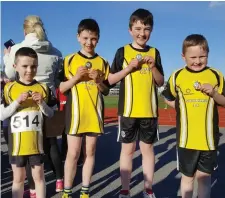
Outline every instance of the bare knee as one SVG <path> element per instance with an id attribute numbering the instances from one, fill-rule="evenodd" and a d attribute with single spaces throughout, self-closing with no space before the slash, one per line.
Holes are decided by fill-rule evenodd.
<path id="1" fill-rule="evenodd" d="M 43 167 L 41 166 L 36 166 L 32 167 L 32 176 L 35 183 L 38 183 L 43 181 L 44 180 L 44 176 Z"/>
<path id="2" fill-rule="evenodd" d="M 210 174 L 199 171 L 197 171 L 196 176 L 198 183 L 206 183 L 211 182 L 211 175 Z"/>
<path id="3" fill-rule="evenodd" d="M 68 149 L 67 156 L 67 160 L 76 161 L 78 161 L 80 153 L 80 151 L 69 151 Z"/>
<path id="4" fill-rule="evenodd" d="M 95 156 L 95 153 L 96 149 L 94 148 L 87 148 L 86 151 L 85 156 L 87 157 L 91 157 Z"/>
<path id="5" fill-rule="evenodd" d="M 13 178 L 13 183 L 21 184 L 24 183 L 25 179 L 25 174 L 20 174 L 22 175 L 14 175 Z"/>
<path id="6" fill-rule="evenodd" d="M 134 154 L 136 147 L 137 146 L 133 143 L 125 144 L 124 142 L 122 145 L 121 155 L 130 156 L 132 156 Z"/>

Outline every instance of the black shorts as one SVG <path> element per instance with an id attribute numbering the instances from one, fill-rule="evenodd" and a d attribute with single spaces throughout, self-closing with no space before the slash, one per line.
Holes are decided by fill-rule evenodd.
<path id="1" fill-rule="evenodd" d="M 102 135 L 102 133 L 101 133 L 87 132 L 86 133 L 74 134 L 66 134 L 68 135 L 78 137 L 90 136 L 91 137 L 97 137 Z"/>
<path id="2" fill-rule="evenodd" d="M 198 170 L 205 173 L 211 174 L 215 169 L 217 166 L 217 152 L 216 150 L 210 151 L 203 151 L 188 149 L 179 147 L 178 150 L 178 157 L 179 165 L 178 170 L 183 174 L 189 177 L 193 177 L 196 171 Z"/>
<path id="3" fill-rule="evenodd" d="M 158 122 L 157 118 L 135 118 L 125 117 L 121 116 L 119 119 L 118 142 L 119 141 L 123 143 L 131 143 L 137 141 L 135 140 L 139 140 L 147 144 L 151 144 L 155 142 L 157 138 L 158 126 Z"/>
<path id="4" fill-rule="evenodd" d="M 44 156 L 41 154 L 37 154 L 35 155 L 29 155 L 19 156 L 15 156 L 9 155 L 9 162 L 10 164 L 14 164 L 18 167 L 25 167 L 28 162 L 30 165 L 31 166 L 39 166 L 43 164 L 44 162 Z"/>

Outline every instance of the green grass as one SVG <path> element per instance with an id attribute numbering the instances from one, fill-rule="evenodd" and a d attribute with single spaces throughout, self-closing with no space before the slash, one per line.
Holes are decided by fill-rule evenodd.
<path id="1" fill-rule="evenodd" d="M 118 96 L 104 96 L 105 108 L 117 108 L 118 106 Z M 159 100 L 159 108 L 165 108 L 165 104 L 162 97 L 159 96 L 158 98 Z"/>

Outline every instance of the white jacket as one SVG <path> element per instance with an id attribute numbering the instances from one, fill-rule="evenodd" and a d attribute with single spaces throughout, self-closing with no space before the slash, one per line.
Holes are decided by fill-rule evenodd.
<path id="1" fill-rule="evenodd" d="M 35 33 L 30 33 L 25 36 L 25 40 L 20 43 L 15 45 L 11 47 L 11 49 L 10 53 L 5 55 L 3 58 L 4 63 L 5 67 L 5 73 L 7 77 L 11 80 L 15 80 L 16 72 L 13 66 L 14 62 L 15 56 L 16 51 L 22 47 L 30 47 L 34 49 L 37 53 L 38 55 L 38 66 L 37 73 L 35 79 L 40 82 L 44 83 L 48 84 L 47 85 L 53 92 L 55 95 L 55 87 L 57 87 L 59 82 L 57 81 L 58 72 L 61 66 L 63 60 L 61 52 L 52 46 L 52 44 L 48 41 L 39 41 Z"/>

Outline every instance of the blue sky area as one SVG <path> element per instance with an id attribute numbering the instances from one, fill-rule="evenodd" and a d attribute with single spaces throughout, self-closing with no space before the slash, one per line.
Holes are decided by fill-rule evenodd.
<path id="1" fill-rule="evenodd" d="M 3 44 L 7 39 L 13 39 L 17 43 L 23 40 L 23 20 L 28 15 L 39 15 L 44 22 L 49 40 L 61 51 L 64 56 L 79 50 L 79 45 L 77 42 L 76 35 L 78 23 L 85 18 L 95 18 L 99 24 L 101 32 L 100 41 L 97 47 L 96 52 L 105 58 L 111 63 L 118 48 L 132 41 L 128 31 L 128 26 L 129 18 L 132 12 L 139 8 L 149 9 L 153 13 L 155 25 L 152 35 L 148 44 L 155 47 L 160 51 L 166 78 L 176 69 L 182 67 L 184 63 L 181 58 L 181 49 L 182 43 L 186 36 L 193 33 L 203 34 L 207 38 L 210 48 L 209 61 L 209 65 L 221 70 L 225 76 L 225 2 L 121 2 L 116 2 L 1 2 L 1 58 L 3 55 Z"/>

